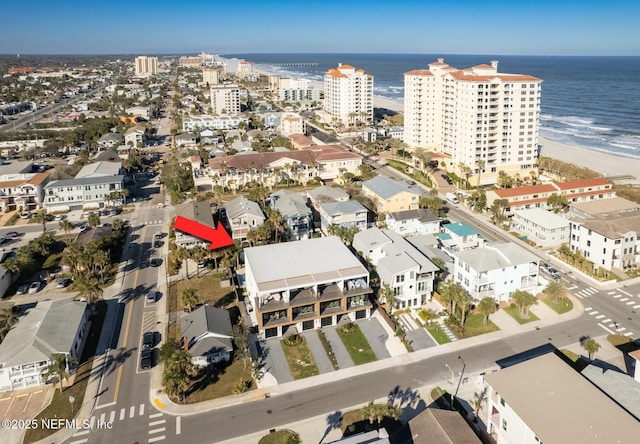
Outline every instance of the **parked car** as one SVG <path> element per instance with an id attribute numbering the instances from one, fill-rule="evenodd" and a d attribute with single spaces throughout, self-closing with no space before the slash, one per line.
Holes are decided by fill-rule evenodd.
<path id="1" fill-rule="evenodd" d="M 157 297 L 156 291 L 150 291 L 147 293 L 146 300 L 149 303 L 155 303 L 156 301 L 156 295 Z"/>
<path id="2" fill-rule="evenodd" d="M 57 214 L 59 215 L 55 215 L 54 220 L 57 221 L 61 221 L 67 219 L 67 216 L 63 214 Z"/>
<path id="3" fill-rule="evenodd" d="M 20 233 L 13 231 L 9 231 L 11 232 L 4 233 L 4 237 L 5 237 L 8 239 L 13 239 L 20 236 Z"/>
<path id="4" fill-rule="evenodd" d="M 161 240 L 155 240 L 154 243 L 154 248 L 161 248 L 163 243 Z"/>
<path id="5" fill-rule="evenodd" d="M 28 294 L 34 294 L 41 290 L 41 286 L 42 286 L 40 281 L 35 281 L 29 286 L 28 290 Z"/>
<path id="6" fill-rule="evenodd" d="M 453 182 L 450 177 L 446 174 L 442 174 L 441 176 L 448 184 L 449 185 L 453 185 Z"/>
<path id="7" fill-rule="evenodd" d="M 154 336 L 155 336 L 154 332 L 145 332 L 143 335 L 143 340 L 142 345 L 143 343 L 143 349 L 149 348 L 149 349 L 153 347 L 154 343 Z"/>
<path id="8" fill-rule="evenodd" d="M 152 258 L 150 261 L 151 268 L 152 267 L 159 267 L 161 263 L 161 259 L 157 258 Z"/>
<path id="9" fill-rule="evenodd" d="M 31 217 L 31 213 L 29 212 L 22 212 L 24 213 L 20 213 L 20 218 L 25 219 L 29 219 Z"/>
<path id="10" fill-rule="evenodd" d="M 22 285 L 20 286 L 19 286 L 16 293 L 19 295 L 22 295 L 27 293 L 29 289 L 29 286 L 27 285 Z"/>
<path id="11" fill-rule="evenodd" d="M 65 288 L 69 285 L 69 281 L 71 281 L 67 278 L 59 278 L 57 281 L 56 289 L 57 288 Z"/>
<path id="12" fill-rule="evenodd" d="M 142 369 L 147 369 L 151 368 L 152 364 L 152 360 L 151 349 L 147 348 L 145 348 L 141 351 L 140 358 L 140 365 Z"/>
<path id="13" fill-rule="evenodd" d="M 83 233 L 91 229 L 90 228 L 88 225 L 84 224 L 80 226 L 80 233 Z"/>

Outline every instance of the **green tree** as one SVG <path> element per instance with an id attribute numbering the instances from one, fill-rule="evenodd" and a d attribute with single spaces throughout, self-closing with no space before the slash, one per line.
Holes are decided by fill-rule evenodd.
<path id="1" fill-rule="evenodd" d="M 186 274 L 187 280 L 191 279 L 190 278 L 188 268 L 188 262 L 191 257 L 191 249 L 184 247 L 180 247 L 174 251 L 176 258 L 185 264 Z"/>
<path id="2" fill-rule="evenodd" d="M 514 185 L 514 178 L 508 174 L 504 171 L 500 171 L 498 174 L 497 181 L 497 185 L 501 188 L 512 188 Z"/>
<path id="3" fill-rule="evenodd" d="M 98 299 L 102 298 L 103 293 L 103 289 L 100 283 L 97 278 L 84 276 L 80 276 L 76 278 L 73 284 L 74 288 L 78 291 L 78 297 L 86 299 L 87 303 L 91 305 L 95 303 Z"/>
<path id="4" fill-rule="evenodd" d="M 478 172 L 477 187 L 479 188 L 481 184 L 481 174 L 485 166 L 485 161 L 481 159 L 477 159 L 476 161 L 477 171 Z"/>
<path id="5" fill-rule="evenodd" d="M 557 303 L 567 298 L 567 290 L 560 281 L 556 281 L 554 280 L 548 284 L 544 291 L 545 293 L 553 299 L 553 301 Z"/>
<path id="6" fill-rule="evenodd" d="M 490 208 L 491 215 L 491 219 L 494 223 L 499 224 L 504 223 L 507 219 L 506 210 L 509 206 L 509 203 L 507 199 L 496 199 L 493 203 Z"/>
<path id="7" fill-rule="evenodd" d="M 179 348 L 173 352 L 170 358 L 165 364 L 164 372 L 162 378 L 162 384 L 163 388 L 169 395 L 183 400 L 185 392 L 189 387 L 191 382 L 191 378 L 198 373 L 191 359 L 191 356 L 188 351 Z"/>
<path id="8" fill-rule="evenodd" d="M 0 311 L 0 340 L 4 338 L 13 325 L 15 325 L 18 321 L 18 316 L 16 312 L 15 312 L 13 308 L 6 308 L 1 310 Z"/>
<path id="9" fill-rule="evenodd" d="M 556 193 L 552 193 L 547 200 L 547 206 L 552 209 L 554 213 L 562 212 L 566 212 L 569 207 L 569 203 L 567 199 L 564 195 L 559 195 Z"/>
<path id="10" fill-rule="evenodd" d="M 191 259 L 196 262 L 199 262 L 203 260 L 209 256 L 209 254 L 208 250 L 203 247 L 199 245 L 196 246 L 192 248 L 191 249 Z M 197 269 L 197 277 L 199 277 L 200 266 L 198 264 Z"/>
<path id="11" fill-rule="evenodd" d="M 516 305 L 519 309 L 519 314 L 522 319 L 528 319 L 529 315 L 530 307 L 537 304 L 538 302 L 537 298 L 530 293 L 520 290 L 516 290 L 512 296 Z"/>
<path id="12" fill-rule="evenodd" d="M 235 355 L 236 359 L 241 359 L 244 365 L 245 371 L 247 367 L 247 362 L 251 357 L 249 346 L 249 331 L 246 327 L 241 319 L 239 319 L 237 324 L 232 327 L 232 331 L 235 348 Z"/>
<path id="13" fill-rule="evenodd" d="M 467 201 L 470 208 L 479 213 L 483 213 L 487 206 L 487 199 L 485 190 L 481 188 L 473 192 Z"/>
<path id="14" fill-rule="evenodd" d="M 46 223 L 48 219 L 48 215 L 45 210 L 40 210 L 33 216 L 35 223 L 43 224 L 42 225 L 43 231 L 44 234 L 46 231 Z"/>
<path id="15" fill-rule="evenodd" d="M 475 392 L 471 402 L 473 409 L 474 414 L 474 418 L 473 422 L 476 423 L 478 422 L 478 416 L 481 410 L 484 403 L 487 399 L 487 388 L 485 387 L 481 392 Z"/>
<path id="16" fill-rule="evenodd" d="M 378 291 L 378 298 L 381 302 L 385 303 L 389 311 L 389 314 L 392 314 L 394 309 L 397 304 L 397 298 L 392 288 L 387 283 L 383 283 Z"/>
<path id="17" fill-rule="evenodd" d="M 100 219 L 99 215 L 95 212 L 93 212 L 89 214 L 87 221 L 88 225 L 92 227 L 96 227 L 100 225 Z"/>
<path id="18" fill-rule="evenodd" d="M 183 290 L 181 297 L 181 303 L 184 308 L 188 308 L 188 311 L 190 311 L 199 304 L 200 300 L 196 289 L 189 287 Z"/>
<path id="19" fill-rule="evenodd" d="M 67 244 L 69 244 L 71 240 L 71 232 L 74 228 L 73 224 L 68 220 L 66 218 L 65 220 L 61 220 L 59 223 L 59 228 L 64 232 L 67 237 Z"/>
<path id="20" fill-rule="evenodd" d="M 477 308 L 479 312 L 483 315 L 483 325 L 486 325 L 488 321 L 490 315 L 496 311 L 496 304 L 494 298 L 489 296 L 490 297 L 485 297 L 481 299 L 479 303 Z"/>
<path id="21" fill-rule="evenodd" d="M 69 376 L 68 370 L 70 366 L 74 365 L 78 362 L 73 358 L 62 353 L 60 354 L 53 354 L 51 357 L 51 362 L 45 371 L 43 375 L 46 379 L 53 378 L 55 382 L 60 382 L 60 394 L 63 390 L 63 381 L 67 380 Z"/>
<path id="22" fill-rule="evenodd" d="M 582 347 L 587 351 L 589 356 L 589 360 L 592 361 L 595 355 L 599 350 L 601 346 L 596 340 L 591 338 L 586 338 L 582 343 Z"/>
<path id="23" fill-rule="evenodd" d="M 284 230 L 284 219 L 281 213 L 277 210 L 271 210 L 269 212 L 267 221 L 273 230 L 274 234 L 275 243 L 278 243 L 278 233 L 282 233 Z"/>

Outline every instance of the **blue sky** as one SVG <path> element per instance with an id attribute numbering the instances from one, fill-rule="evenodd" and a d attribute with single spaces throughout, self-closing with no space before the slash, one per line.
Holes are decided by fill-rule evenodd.
<path id="1" fill-rule="evenodd" d="M 454 0 L 343 1 L 213 0 L 154 1 L 144 0 L 78 1 L 25 0 L 2 2 L 0 54 L 120 54 L 173 53 L 323 52 L 491 54 L 554 55 L 640 55 L 640 1 L 612 0 L 607 2 L 583 1 Z"/>

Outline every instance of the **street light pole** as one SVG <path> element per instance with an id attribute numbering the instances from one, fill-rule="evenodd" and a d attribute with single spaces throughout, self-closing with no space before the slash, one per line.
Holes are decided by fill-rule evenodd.
<path id="1" fill-rule="evenodd" d="M 444 365 L 451 373 L 452 378 L 451 381 L 452 388 L 455 381 L 455 375 L 453 371 L 446 362 Z M 450 394 L 450 399 L 452 410 L 453 408 L 453 402 L 454 396 L 452 392 Z"/>
<path id="2" fill-rule="evenodd" d="M 454 398 L 457 397 L 458 391 L 463 377 L 466 366 L 465 362 L 464 361 L 461 357 L 462 356 L 458 356 L 458 358 L 463 364 L 463 366 L 458 383 L 458 384 L 455 391 Z"/>

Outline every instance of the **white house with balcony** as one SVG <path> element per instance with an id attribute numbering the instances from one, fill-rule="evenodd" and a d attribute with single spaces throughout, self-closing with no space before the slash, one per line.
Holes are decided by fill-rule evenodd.
<path id="1" fill-rule="evenodd" d="M 76 360 L 80 359 L 90 326 L 90 313 L 86 303 L 69 299 L 41 301 L 31 308 L 24 309 L 17 322 L 9 331 L 0 345 L 0 392 L 36 387 L 46 382 L 43 374 L 51 363 L 52 355 L 61 354 Z"/>
<path id="2" fill-rule="evenodd" d="M 353 248 L 374 265 L 380 277 L 381 283 L 389 285 L 397 300 L 397 308 L 403 309 L 408 307 L 415 308 L 427 303 L 432 296 L 435 274 L 439 269 L 420 251 L 399 235 L 389 230 L 381 230 L 377 227 L 373 227 L 355 234 L 353 242 Z"/>
<path id="3" fill-rule="evenodd" d="M 539 258 L 516 244 L 509 242 L 490 243 L 482 247 L 464 251 L 453 252 L 454 266 L 453 280 L 465 289 L 476 301 L 489 296 L 495 299 L 496 303 L 508 301 L 516 290 L 520 290 L 537 293 L 539 268 L 538 269 Z"/>
<path id="4" fill-rule="evenodd" d="M 426 209 L 421 208 L 414 210 L 409 210 L 387 213 L 385 219 L 389 229 L 403 236 L 433 234 L 440 233 L 441 219 Z"/>
<path id="5" fill-rule="evenodd" d="M 436 234 L 443 250 L 450 255 L 458 251 L 463 251 L 475 248 L 481 247 L 485 244 L 485 240 L 478 230 L 462 222 L 443 224 L 442 227 L 442 233 Z"/>
<path id="6" fill-rule="evenodd" d="M 330 202 L 319 205 L 318 210 L 321 222 L 321 229 L 325 235 L 329 233 L 329 226 L 334 225 L 348 229 L 355 226 L 360 230 L 367 229 L 367 224 L 368 212 L 367 208 L 355 200 L 349 200 L 342 202 Z"/>
<path id="7" fill-rule="evenodd" d="M 511 230 L 527 236 L 527 239 L 542 247 L 551 247 L 558 246 L 569 241 L 570 221 L 557 214 L 541 208 L 529 208 L 531 209 L 517 210 L 515 211 L 511 220 Z"/>

